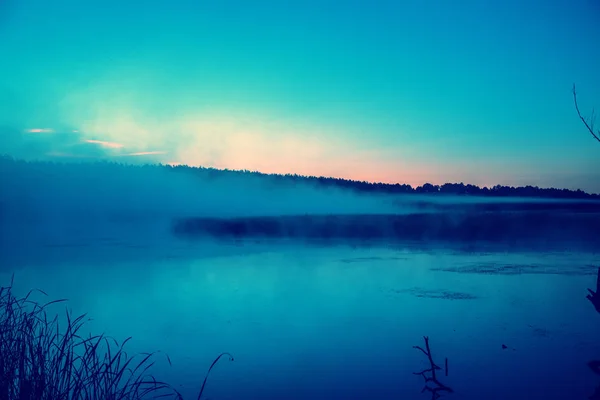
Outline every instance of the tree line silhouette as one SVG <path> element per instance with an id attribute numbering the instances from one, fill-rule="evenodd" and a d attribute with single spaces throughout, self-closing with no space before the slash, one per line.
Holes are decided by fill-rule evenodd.
<path id="1" fill-rule="evenodd" d="M 579 189 L 575 190 L 555 188 L 542 188 L 530 185 L 521 187 L 498 185 L 491 187 L 481 187 L 473 184 L 455 183 L 447 183 L 440 185 L 428 183 L 415 187 L 408 184 L 360 181 L 340 178 L 319 176 L 307 176 L 295 174 L 270 174 L 257 171 L 221 169 L 183 165 L 174 166 L 157 164 L 132 165 L 106 161 L 90 162 L 86 167 L 108 167 L 114 173 L 114 168 L 133 169 L 166 169 L 182 173 L 189 173 L 208 180 L 235 177 L 250 176 L 259 178 L 265 181 L 270 181 L 275 186 L 292 186 L 298 184 L 308 184 L 324 188 L 337 188 L 350 190 L 363 193 L 398 194 L 426 194 L 472 196 L 495 197 L 514 197 L 560 199 L 585 199 L 596 200 L 600 199 L 600 194 L 588 193 Z M 2 155 L 0 159 L 0 171 L 7 173 L 28 167 L 44 169 L 50 167 L 77 168 L 78 164 L 49 161 L 27 161 L 14 158 L 8 155 Z"/>

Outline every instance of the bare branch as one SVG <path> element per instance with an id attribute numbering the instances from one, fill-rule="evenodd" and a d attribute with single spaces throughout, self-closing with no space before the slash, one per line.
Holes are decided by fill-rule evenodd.
<path id="1" fill-rule="evenodd" d="M 419 346 L 413 346 L 413 348 L 421 351 L 427 356 L 430 366 L 430 368 L 417 372 L 413 372 L 414 375 L 420 375 L 424 378 L 425 384 L 421 392 L 429 391 L 432 395 L 430 399 L 435 400 L 442 396 L 439 392 L 445 392 L 452 393 L 453 389 L 441 383 L 437 377 L 436 370 L 441 370 L 441 368 L 434 363 L 429 344 L 429 339 L 426 335 L 424 338 L 425 344 L 425 349 Z M 445 375 L 448 376 L 448 361 L 446 357 L 445 362 Z M 431 381 L 434 385 L 434 388 L 428 385 Z"/>
<path id="2" fill-rule="evenodd" d="M 577 99 L 576 87 L 574 83 L 573 85 L 573 89 L 572 90 L 574 102 L 577 113 L 579 117 L 593 137 L 599 142 L 600 142 L 600 132 L 599 130 L 596 134 L 594 131 L 594 121 L 595 117 L 593 114 L 592 118 L 588 124 L 588 121 L 581 114 L 578 106 Z"/>

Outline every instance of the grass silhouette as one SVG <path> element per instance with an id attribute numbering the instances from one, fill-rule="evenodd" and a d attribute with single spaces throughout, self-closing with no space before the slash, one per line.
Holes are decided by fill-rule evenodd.
<path id="1" fill-rule="evenodd" d="M 86 314 L 75 317 L 67 309 L 64 322 L 59 321 L 59 315 L 49 320 L 46 308 L 53 304 L 65 302 L 66 298 L 41 304 L 29 299 L 35 291 L 47 296 L 42 290 L 32 290 L 24 297 L 18 298 L 12 293 L 14 275 L 9 287 L 0 287 L 0 400 L 133 400 L 155 398 L 183 399 L 182 395 L 168 383 L 157 380 L 150 374 L 157 352 L 128 356 L 124 349 L 131 337 L 119 344 L 116 340 L 103 334 L 83 336 L 80 332 L 87 321 Z M 213 362 L 206 374 L 198 396 L 200 400 L 210 372 L 219 359 L 226 355 L 233 362 L 233 357 L 228 353 L 222 353 Z M 166 356 L 170 365 L 171 360 Z"/>

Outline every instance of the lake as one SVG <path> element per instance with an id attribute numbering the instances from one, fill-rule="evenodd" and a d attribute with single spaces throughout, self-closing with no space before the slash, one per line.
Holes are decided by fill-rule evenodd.
<path id="1" fill-rule="evenodd" d="M 175 385 L 186 398 L 195 399 L 209 365 L 220 352 L 231 352 L 236 361 L 221 360 L 212 371 L 203 397 L 213 399 L 430 399 L 430 393 L 420 393 L 424 378 L 413 374 L 428 367 L 426 356 L 411 346 L 424 346 L 423 336 L 429 337 L 434 360 L 442 367 L 448 358 L 448 376 L 439 371 L 440 380 L 456 391 L 443 397 L 458 399 L 586 399 L 600 382 L 585 363 L 600 358 L 600 317 L 585 298 L 586 288 L 595 286 L 598 254 L 584 251 L 464 250 L 442 245 L 422 246 L 400 242 L 363 245 L 252 238 L 217 240 L 209 238 L 190 240 L 175 237 L 164 229 L 106 229 L 99 233 L 62 227 L 60 234 L 30 233 L 27 240 L 4 233 L 1 260 L 3 285 L 15 272 L 15 289 L 19 294 L 36 287 L 47 292 L 50 299 L 67 298 L 74 313 L 87 313 L 93 320 L 88 323 L 89 330 L 122 339 L 133 336 L 127 347 L 130 352 L 161 351 L 169 355 L 172 365 L 159 354 L 153 373 Z M 63 305 L 51 309 L 61 311 Z"/>

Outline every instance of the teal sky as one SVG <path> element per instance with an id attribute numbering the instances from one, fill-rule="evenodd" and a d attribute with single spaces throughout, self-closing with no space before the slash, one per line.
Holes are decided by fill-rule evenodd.
<path id="1" fill-rule="evenodd" d="M 73 160 L 105 158 L 131 162 L 159 162 L 343 177 L 355 179 L 416 184 L 453 182 L 568 187 L 600 192 L 600 146 L 587 132 L 575 113 L 570 90 L 573 83 L 578 84 L 580 108 L 586 115 L 600 105 L 600 4 L 597 0 L 411 1 L 198 1 L 0 0 L 0 150 L 18 157 Z"/>

